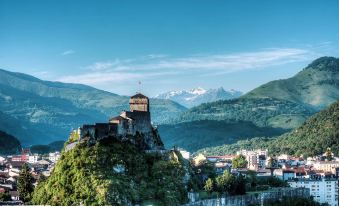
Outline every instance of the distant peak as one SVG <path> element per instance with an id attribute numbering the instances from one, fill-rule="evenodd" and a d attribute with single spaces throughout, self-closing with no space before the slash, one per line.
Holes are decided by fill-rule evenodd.
<path id="1" fill-rule="evenodd" d="M 338 71 L 339 69 L 339 58 L 331 57 L 330 57 L 324 56 L 326 57 L 321 57 L 315 60 L 304 69 L 314 69 L 321 70 L 334 71 Z"/>
<path id="2" fill-rule="evenodd" d="M 197 87 L 199 88 L 192 89 L 190 92 L 190 93 L 199 95 L 203 94 L 207 92 L 208 91 L 201 87 Z"/>

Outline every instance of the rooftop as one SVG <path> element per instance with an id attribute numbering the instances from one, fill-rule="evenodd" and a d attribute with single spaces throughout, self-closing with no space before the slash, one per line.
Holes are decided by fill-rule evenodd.
<path id="1" fill-rule="evenodd" d="M 138 93 L 130 97 L 131 99 L 138 98 L 144 98 L 148 99 L 148 97 L 140 93 Z"/>

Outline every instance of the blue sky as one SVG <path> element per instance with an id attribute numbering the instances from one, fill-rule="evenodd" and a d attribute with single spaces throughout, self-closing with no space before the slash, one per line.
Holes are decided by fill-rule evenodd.
<path id="1" fill-rule="evenodd" d="M 174 0 L 166 1 L 103 1 L 30 0 L 25 1 L 7 0 L 0 0 L 0 68 L 30 74 L 46 80 L 78 83 L 82 83 L 119 94 L 129 95 L 138 90 L 138 81 L 142 82 L 141 90 L 146 94 L 152 96 L 165 91 L 195 88 L 195 87 L 214 88 L 222 86 L 226 89 L 237 89 L 245 92 L 271 80 L 286 78 L 294 75 L 314 59 L 321 56 L 339 56 L 339 1 L 291 1 L 239 1 Z"/>

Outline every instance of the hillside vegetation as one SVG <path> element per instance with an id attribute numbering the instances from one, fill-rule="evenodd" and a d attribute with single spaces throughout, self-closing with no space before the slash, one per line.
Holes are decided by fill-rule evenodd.
<path id="1" fill-rule="evenodd" d="M 167 125 L 161 133 L 165 141 L 169 146 L 176 145 L 190 148 L 199 148 L 213 146 L 212 140 L 222 144 L 229 143 L 260 136 L 265 139 L 282 134 L 271 131 L 290 131 L 300 126 L 312 115 L 339 99 L 339 59 L 332 57 L 323 57 L 314 61 L 296 75 L 288 79 L 272 81 L 257 88 L 251 91 L 237 99 L 220 101 L 210 103 L 206 103 L 190 109 L 183 113 L 178 117 L 169 122 L 173 126 Z M 194 132 L 194 124 L 202 120 L 233 122 L 233 125 L 242 125 L 242 122 L 251 122 L 256 126 L 255 130 L 252 130 L 253 126 L 249 124 L 245 125 L 240 129 L 245 132 L 226 131 L 227 125 L 220 127 L 214 127 L 210 124 L 200 125 L 197 133 Z M 185 126 L 187 130 L 192 129 L 191 131 L 182 131 L 182 125 L 193 125 L 189 127 Z M 264 131 L 258 134 L 257 130 Z M 210 129 L 210 134 L 206 132 Z M 192 142 L 196 139 L 200 141 Z"/>
<path id="2" fill-rule="evenodd" d="M 262 136 L 266 135 L 271 136 L 275 136 L 283 134 L 286 130 L 277 128 L 265 127 L 259 127 L 251 122 L 239 121 L 224 121 L 204 120 L 199 121 L 187 122 L 173 125 L 160 125 L 158 129 L 167 148 L 170 148 L 174 146 L 179 146 L 184 148 L 192 152 L 207 146 L 215 146 L 225 144 L 229 144 L 236 143 L 238 140 L 250 138 L 254 136 Z"/>
<path id="3" fill-rule="evenodd" d="M 211 103 L 207 103 L 193 108 L 183 113 L 175 122 L 181 122 L 201 120 L 237 120 L 250 121 L 259 126 L 268 126 L 284 128 L 295 128 L 300 125 L 312 114 L 328 106 L 332 103 L 339 99 L 339 59 L 331 57 L 323 57 L 314 61 L 300 72 L 289 79 L 272 81 L 257 88 L 249 92 L 238 99 L 233 100 L 219 101 Z"/>
<path id="4" fill-rule="evenodd" d="M 21 145 L 18 139 L 15 138 L 15 137 L 8 134 L 2 131 L 0 131 L 0 155 L 7 155 L 18 154 L 21 150 Z"/>
<path id="5" fill-rule="evenodd" d="M 110 116 L 118 115 L 120 111 L 128 109 L 129 96 L 121 96 L 84 85 L 44 81 L 28 75 L 0 70 L 0 129 L 19 138 L 23 145 L 40 144 L 46 144 L 56 140 L 66 139 L 72 128 L 76 128 L 84 124 L 92 124 L 96 122 L 107 122 Z M 167 100 L 151 99 L 151 112 L 153 117 L 153 122 L 160 123 L 164 121 L 168 118 L 172 118 L 187 109 L 173 101 Z"/>
<path id="6" fill-rule="evenodd" d="M 257 88 L 244 95 L 242 98 L 263 98 L 267 97 L 286 100 L 302 104 L 310 105 L 316 108 L 324 108 L 339 99 L 339 59 L 332 57 L 322 57 L 314 61 L 292 78 L 281 80 L 272 81 Z"/>
<path id="7" fill-rule="evenodd" d="M 34 193 L 32 203 L 37 204 L 64 205 L 116 205 L 141 204 L 145 203 L 161 205 L 177 205 L 185 203 L 187 198 L 187 192 L 185 188 L 184 177 L 187 170 L 180 153 L 172 152 L 162 155 L 145 153 L 134 145 L 128 142 L 122 142 L 113 138 L 108 138 L 98 142 L 94 146 L 89 146 L 85 143 L 79 144 L 73 149 L 67 152 L 63 152 L 61 157 L 49 178 L 39 184 Z"/>
<path id="8" fill-rule="evenodd" d="M 336 155 L 339 155 L 339 101 L 337 101 L 328 108 L 314 115 L 301 126 L 293 131 L 282 135 L 276 138 L 255 138 L 248 140 L 239 141 L 235 144 L 225 145 L 214 147 L 205 148 L 197 151 L 197 154 L 201 152 L 212 155 L 232 154 L 241 149 L 250 149 L 267 148 L 271 154 L 280 154 L 284 153 L 299 156 L 299 155 L 310 156 L 318 155 L 324 153 L 329 146 Z"/>

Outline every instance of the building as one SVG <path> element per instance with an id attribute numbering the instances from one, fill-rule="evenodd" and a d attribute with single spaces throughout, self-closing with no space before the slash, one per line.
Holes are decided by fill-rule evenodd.
<path id="1" fill-rule="evenodd" d="M 184 159 L 189 160 L 190 158 L 190 152 L 187 151 L 183 149 L 180 148 L 178 149 Z"/>
<path id="2" fill-rule="evenodd" d="M 48 158 L 52 163 L 56 163 L 59 159 L 61 156 L 60 152 L 55 152 L 53 153 L 49 153 L 49 158 Z"/>
<path id="3" fill-rule="evenodd" d="M 208 161 L 213 162 L 227 162 L 231 163 L 232 161 L 236 156 L 234 155 L 225 155 L 221 156 L 208 156 L 206 157 Z"/>
<path id="4" fill-rule="evenodd" d="M 313 164 L 313 167 L 318 170 L 322 170 L 326 172 L 336 173 L 335 172 L 335 168 L 338 168 L 339 166 L 339 161 L 318 161 Z"/>
<path id="5" fill-rule="evenodd" d="M 257 170 L 265 168 L 267 156 L 268 156 L 268 150 L 259 150 L 261 149 L 253 151 L 247 150 L 242 150 L 237 152 L 237 155 L 242 155 L 246 157 L 247 164 L 247 168 L 253 170 Z"/>
<path id="6" fill-rule="evenodd" d="M 140 93 L 136 94 L 129 99 L 130 111 L 122 111 L 119 116 L 114 117 L 110 119 L 108 123 L 97 123 L 94 125 L 83 125 L 80 129 L 80 133 L 79 137 L 80 141 L 87 138 L 92 142 L 105 138 L 113 137 L 122 139 L 128 137 L 139 135 L 143 135 L 144 143 L 143 149 L 148 150 L 163 150 L 164 148 L 163 144 L 158 134 L 157 129 L 151 124 L 150 105 L 149 107 L 150 102 L 148 97 Z"/>
<path id="7" fill-rule="evenodd" d="M 35 155 L 28 155 L 28 163 L 34 164 L 34 163 L 38 162 L 39 158 L 40 158 L 38 154 L 33 154 Z"/>
<path id="8" fill-rule="evenodd" d="M 193 161 L 193 165 L 197 166 L 203 163 L 207 160 L 205 155 L 204 155 L 200 153 L 198 155 L 194 157 L 192 163 Z"/>
<path id="9" fill-rule="evenodd" d="M 338 178 L 337 178 L 333 175 L 326 176 L 322 176 L 317 174 L 313 175 L 309 175 L 311 176 L 308 178 L 304 178 L 292 179 L 288 180 L 288 182 L 291 187 L 298 188 L 302 187 L 303 188 L 309 188 L 310 190 L 310 195 L 314 197 L 314 200 L 320 203 L 327 203 L 331 206 L 338 206 Z"/>

